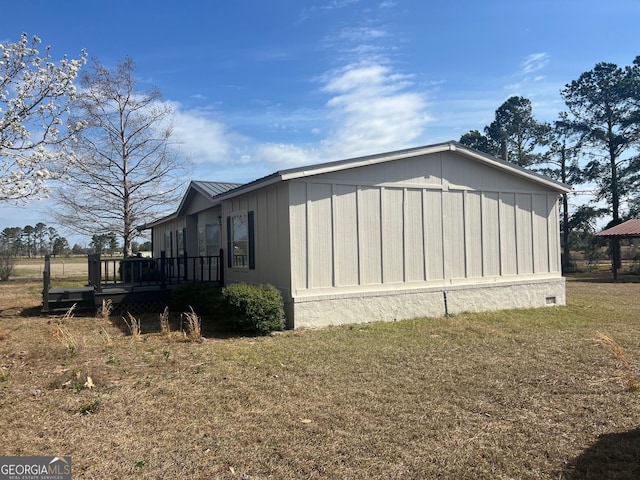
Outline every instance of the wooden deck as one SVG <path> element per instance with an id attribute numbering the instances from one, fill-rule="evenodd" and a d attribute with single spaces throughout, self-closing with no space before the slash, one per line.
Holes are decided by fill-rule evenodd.
<path id="1" fill-rule="evenodd" d="M 50 257 L 45 257 L 45 267 L 43 273 L 43 294 L 42 313 L 48 315 L 63 314 L 74 305 L 77 311 L 96 313 L 106 300 L 110 300 L 113 312 L 117 314 L 126 312 L 135 313 L 162 311 L 169 303 L 171 291 L 178 286 L 191 283 L 210 283 L 222 285 L 223 281 L 221 259 L 224 258 L 221 251 L 220 256 L 168 258 L 163 255 L 160 259 L 102 260 L 99 255 L 89 255 L 88 260 L 88 281 L 86 286 L 58 288 L 51 286 Z"/>

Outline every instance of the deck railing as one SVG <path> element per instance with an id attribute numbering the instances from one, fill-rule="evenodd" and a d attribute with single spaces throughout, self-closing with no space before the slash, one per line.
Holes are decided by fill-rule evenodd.
<path id="1" fill-rule="evenodd" d="M 159 286 L 163 288 L 167 286 L 188 282 L 196 283 L 203 282 L 223 284 L 223 270 L 222 260 L 224 251 L 220 250 L 219 255 L 201 256 L 189 256 L 169 257 L 162 251 L 160 258 L 151 258 L 135 257 L 123 259 L 102 259 L 99 254 L 89 255 L 89 283 L 100 292 L 102 288 L 118 286 L 126 287 L 147 286 Z"/>

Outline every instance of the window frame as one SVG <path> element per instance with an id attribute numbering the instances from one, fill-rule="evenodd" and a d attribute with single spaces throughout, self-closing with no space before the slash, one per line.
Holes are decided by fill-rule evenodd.
<path id="1" fill-rule="evenodd" d="M 255 269 L 255 244 L 254 215 L 254 211 L 239 211 L 227 216 L 227 263 L 229 268 L 242 269 Z M 236 239 L 236 228 L 234 228 L 235 218 L 239 218 L 244 219 L 245 229 L 244 238 Z M 241 265 L 238 262 L 238 255 L 234 254 L 235 246 L 245 244 L 244 251 L 247 253 L 243 255 L 244 259 Z"/>

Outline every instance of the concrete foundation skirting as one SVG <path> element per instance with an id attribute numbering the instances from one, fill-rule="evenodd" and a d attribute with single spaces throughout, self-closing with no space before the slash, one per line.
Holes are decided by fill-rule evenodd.
<path id="1" fill-rule="evenodd" d="M 566 304 L 565 279 L 559 278 L 529 281 L 430 288 L 376 292 L 341 294 L 297 298 L 287 306 L 288 321 L 289 327 L 305 328 L 377 321 L 389 321 L 425 317 L 439 317 L 451 314 L 519 308 L 532 308 Z"/>

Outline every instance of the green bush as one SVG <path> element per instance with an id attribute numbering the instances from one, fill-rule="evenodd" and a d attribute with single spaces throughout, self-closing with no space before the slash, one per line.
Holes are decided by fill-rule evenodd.
<path id="1" fill-rule="evenodd" d="M 284 307 L 282 297 L 279 291 L 273 285 L 254 285 L 242 283 L 226 286 L 222 292 L 226 302 L 227 319 L 232 325 L 236 325 L 240 330 L 263 335 L 283 329 L 285 325 Z"/>

